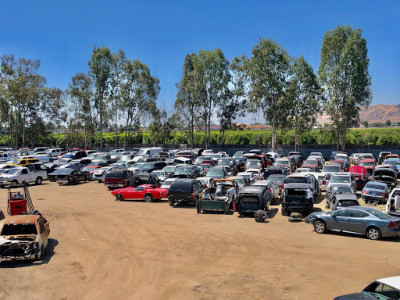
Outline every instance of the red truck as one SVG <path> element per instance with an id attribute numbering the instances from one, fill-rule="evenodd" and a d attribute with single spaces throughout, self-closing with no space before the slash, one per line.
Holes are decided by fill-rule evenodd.
<path id="1" fill-rule="evenodd" d="M 118 188 L 124 188 L 130 186 L 131 186 L 132 180 L 132 172 L 128 170 L 115 170 L 106 174 L 104 180 L 104 185 L 108 187 L 109 191 L 110 190 Z"/>

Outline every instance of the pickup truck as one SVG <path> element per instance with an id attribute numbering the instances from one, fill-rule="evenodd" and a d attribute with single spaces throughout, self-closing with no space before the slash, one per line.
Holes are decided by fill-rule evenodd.
<path id="1" fill-rule="evenodd" d="M 11 169 L 6 173 L 1 174 L 0 179 L 0 187 L 3 188 L 8 185 L 12 185 L 14 186 L 22 184 L 25 180 L 26 183 L 34 183 L 39 186 L 43 180 L 48 180 L 47 172 L 43 170 L 39 171 L 31 171 L 25 167 L 16 167 Z"/>
<path id="2" fill-rule="evenodd" d="M 239 192 L 239 188 L 237 184 L 234 180 L 230 179 L 216 179 L 212 181 L 211 186 L 203 191 L 203 197 L 197 201 L 197 212 L 199 213 L 210 210 L 213 211 L 222 211 L 227 214 L 231 205 L 236 199 Z"/>

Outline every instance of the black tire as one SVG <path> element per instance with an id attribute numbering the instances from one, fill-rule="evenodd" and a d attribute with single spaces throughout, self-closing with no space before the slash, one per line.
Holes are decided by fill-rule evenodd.
<path id="1" fill-rule="evenodd" d="M 116 199 L 114 200 L 119 201 L 123 201 L 124 200 L 121 194 L 117 194 L 115 195 Z"/>
<path id="2" fill-rule="evenodd" d="M 103 180 L 98 180 L 98 183 L 101 183 L 102 181 Z"/>
<path id="3" fill-rule="evenodd" d="M 372 240 L 378 240 L 382 238 L 381 231 L 376 227 L 372 226 L 368 228 L 366 233 L 368 238 Z"/>
<path id="4" fill-rule="evenodd" d="M 68 177 L 68 185 L 72 185 L 74 182 L 72 178 L 70 177 Z"/>
<path id="5" fill-rule="evenodd" d="M 42 183 L 42 177 L 37 177 L 35 183 L 37 185 L 41 185 Z"/>
<path id="6" fill-rule="evenodd" d="M 326 226 L 325 222 L 321 220 L 316 220 L 318 221 L 315 221 L 313 225 L 314 225 L 314 230 L 319 234 L 325 233 L 326 231 Z"/>
<path id="7" fill-rule="evenodd" d="M 18 181 L 17 180 L 13 180 L 13 182 L 12 180 L 10 185 L 13 187 L 19 186 L 18 185 Z"/>
<path id="8" fill-rule="evenodd" d="M 262 217 L 257 216 L 256 218 L 255 216 L 255 221 L 259 223 L 259 222 L 263 222 L 264 221 Z"/>
<path id="9" fill-rule="evenodd" d="M 169 202 L 169 206 L 174 206 L 174 201 L 172 200 L 167 201 Z"/>
<path id="10" fill-rule="evenodd" d="M 281 212 L 282 216 L 287 216 L 287 212 L 283 209 L 281 207 Z"/>
<path id="11" fill-rule="evenodd" d="M 152 195 L 150 194 L 145 194 L 144 201 L 147 202 L 153 202 L 154 200 Z"/>

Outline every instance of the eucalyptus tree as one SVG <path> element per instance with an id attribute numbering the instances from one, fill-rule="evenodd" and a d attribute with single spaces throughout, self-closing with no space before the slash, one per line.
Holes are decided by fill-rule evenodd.
<path id="1" fill-rule="evenodd" d="M 298 137 L 304 130 L 312 128 L 316 121 L 316 117 L 322 108 L 322 104 L 321 89 L 318 83 L 318 80 L 311 65 L 305 60 L 303 56 L 301 56 L 292 60 L 291 73 L 287 95 L 288 114 L 287 115 L 289 126 L 295 129 L 295 149 L 297 151 Z"/>
<path id="2" fill-rule="evenodd" d="M 220 49 L 216 49 L 212 51 L 208 50 L 200 50 L 198 55 L 194 58 L 193 63 L 194 68 L 193 73 L 194 97 L 198 98 L 201 117 L 203 119 L 206 141 L 206 147 L 210 148 L 210 134 L 211 120 L 217 108 L 224 101 L 229 88 L 228 86 L 230 81 L 231 76 L 229 70 L 229 61 Z"/>
<path id="3" fill-rule="evenodd" d="M 148 67 L 148 66 L 137 60 L 127 60 L 123 68 L 123 73 L 121 77 L 121 100 L 120 104 L 123 109 L 121 112 L 122 116 L 125 120 L 124 149 L 125 148 L 130 134 L 130 130 L 127 130 L 133 127 L 138 130 L 140 127 L 156 108 L 156 102 L 160 90 L 158 78 L 152 76 Z"/>
<path id="4" fill-rule="evenodd" d="M 249 107 L 252 112 L 258 109 L 262 109 L 265 118 L 272 126 L 272 151 L 275 151 L 276 145 L 276 132 L 279 125 L 285 121 L 288 106 L 286 96 L 288 83 L 288 79 L 290 72 L 290 57 L 286 51 L 272 39 L 260 39 L 256 45 L 252 48 L 252 55 L 246 64 L 249 80 Z"/>
<path id="5" fill-rule="evenodd" d="M 338 26 L 332 30 L 325 33 L 322 44 L 321 53 L 321 59 L 318 74 L 322 85 L 325 91 L 324 93 L 327 100 L 325 107 L 326 111 L 330 117 L 336 134 L 336 141 L 337 149 L 345 150 L 345 147 L 347 130 L 359 122 L 359 112 L 362 107 L 366 107 L 370 104 L 371 98 L 371 78 L 368 71 L 369 63 L 367 44 L 366 39 L 362 37 L 360 29 L 353 29 L 349 26 Z"/>
<path id="6" fill-rule="evenodd" d="M 189 142 L 192 148 L 194 147 L 194 133 L 195 125 L 199 117 L 199 100 L 196 96 L 197 94 L 195 90 L 198 86 L 194 80 L 194 72 L 193 60 L 198 56 L 195 54 L 187 54 L 184 61 L 183 70 L 181 81 L 177 85 L 178 91 L 174 106 L 181 120 L 180 124 L 182 129 L 186 131 L 187 130 L 189 134 Z"/>
<path id="7" fill-rule="evenodd" d="M 74 117 L 82 123 L 84 138 L 85 147 L 91 148 L 91 146 L 95 131 L 95 119 L 93 115 L 94 97 L 94 92 L 93 83 L 90 77 L 83 73 L 78 73 L 72 77 L 72 82 L 69 86 L 68 91 L 72 104 L 70 113 L 72 114 L 71 118 L 75 118 Z M 69 125 L 72 121 L 70 120 Z"/>
<path id="8" fill-rule="evenodd" d="M 150 140 L 152 144 L 161 144 L 165 145 L 171 137 L 171 133 L 174 129 L 174 124 L 173 119 L 172 121 L 173 116 L 169 116 L 165 109 L 161 109 L 155 108 L 152 114 L 153 118 L 148 128 L 150 135 Z"/>
<path id="9" fill-rule="evenodd" d="M 94 46 L 90 61 L 88 62 L 89 68 L 89 75 L 92 79 L 95 87 L 94 107 L 96 110 L 99 118 L 100 140 L 100 145 L 101 151 L 103 148 L 103 130 L 104 124 L 108 117 L 107 105 L 106 101 L 111 92 L 111 85 L 114 59 L 112 54 L 108 47 L 101 47 Z"/>

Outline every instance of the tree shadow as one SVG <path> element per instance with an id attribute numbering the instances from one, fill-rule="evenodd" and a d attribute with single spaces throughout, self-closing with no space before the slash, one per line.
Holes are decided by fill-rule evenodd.
<path id="1" fill-rule="evenodd" d="M 19 268 L 24 267 L 37 266 L 45 264 L 48 264 L 55 253 L 55 247 L 59 244 L 57 240 L 57 239 L 50 238 L 48 241 L 48 246 L 46 247 L 44 255 L 40 261 L 11 261 L 1 262 L 0 267 L 1 268 Z"/>

